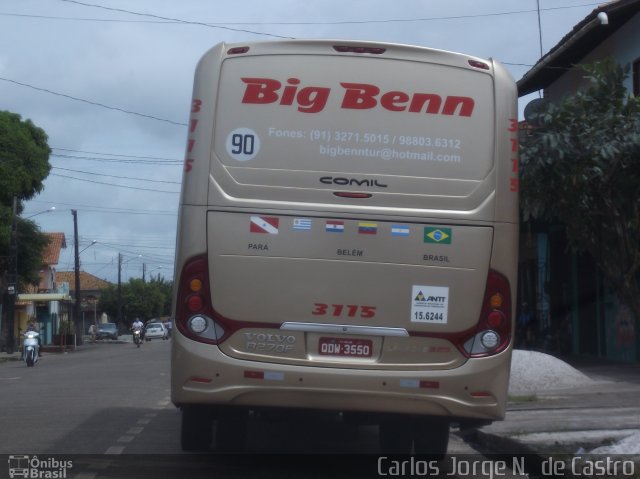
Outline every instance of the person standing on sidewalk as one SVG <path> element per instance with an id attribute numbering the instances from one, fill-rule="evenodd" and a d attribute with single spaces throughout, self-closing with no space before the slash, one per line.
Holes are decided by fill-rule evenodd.
<path id="1" fill-rule="evenodd" d="M 96 326 L 95 324 L 91 324 L 89 328 L 89 332 L 90 338 L 91 343 L 95 343 L 96 339 Z"/>

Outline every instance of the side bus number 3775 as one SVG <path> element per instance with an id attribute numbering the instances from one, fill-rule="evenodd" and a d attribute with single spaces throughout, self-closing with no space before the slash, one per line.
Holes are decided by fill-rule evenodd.
<path id="1" fill-rule="evenodd" d="M 330 305 L 322 303 L 314 303 L 314 308 L 312 311 L 312 315 L 321 316 L 327 315 L 335 317 L 345 316 L 350 317 L 371 318 L 375 316 L 377 307 L 373 306 L 348 305 L 336 304 L 332 304 Z"/>

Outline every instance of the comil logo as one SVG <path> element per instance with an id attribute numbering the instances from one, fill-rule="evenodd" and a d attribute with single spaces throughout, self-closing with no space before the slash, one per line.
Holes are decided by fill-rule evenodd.
<path id="1" fill-rule="evenodd" d="M 38 479 L 65 479 L 70 477 L 68 470 L 73 468 L 73 461 L 50 457 L 42 459 L 37 456 L 19 455 L 10 455 L 8 461 L 9 477 L 14 478 L 18 477 Z"/>
<path id="2" fill-rule="evenodd" d="M 377 179 L 364 179 L 350 178 L 336 177 L 327 176 L 319 178 L 319 181 L 324 184 L 332 184 L 342 186 L 358 186 L 375 187 L 386 188 L 389 186 L 382 183 Z"/>

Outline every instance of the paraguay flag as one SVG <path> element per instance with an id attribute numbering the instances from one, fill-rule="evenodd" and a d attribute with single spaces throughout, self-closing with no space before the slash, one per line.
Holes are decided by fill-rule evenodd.
<path id="1" fill-rule="evenodd" d="M 344 223 L 343 221 L 333 220 L 327 220 L 326 223 L 326 227 L 325 225 L 326 232 L 333 232 L 340 233 L 344 232 Z"/>

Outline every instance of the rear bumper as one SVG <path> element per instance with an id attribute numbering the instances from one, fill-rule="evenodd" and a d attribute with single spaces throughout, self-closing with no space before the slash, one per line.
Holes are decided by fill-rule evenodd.
<path id="1" fill-rule="evenodd" d="M 349 369 L 278 364 L 235 359 L 223 354 L 218 347 L 189 340 L 176 331 L 172 347 L 172 401 L 178 406 L 186 404 L 208 404 L 222 406 L 241 406 L 249 408 L 263 408 L 279 407 L 379 413 L 399 413 L 492 420 L 504 419 L 511 358 L 511 349 L 489 358 L 471 359 L 458 368 L 448 370 L 420 371 Z"/>

